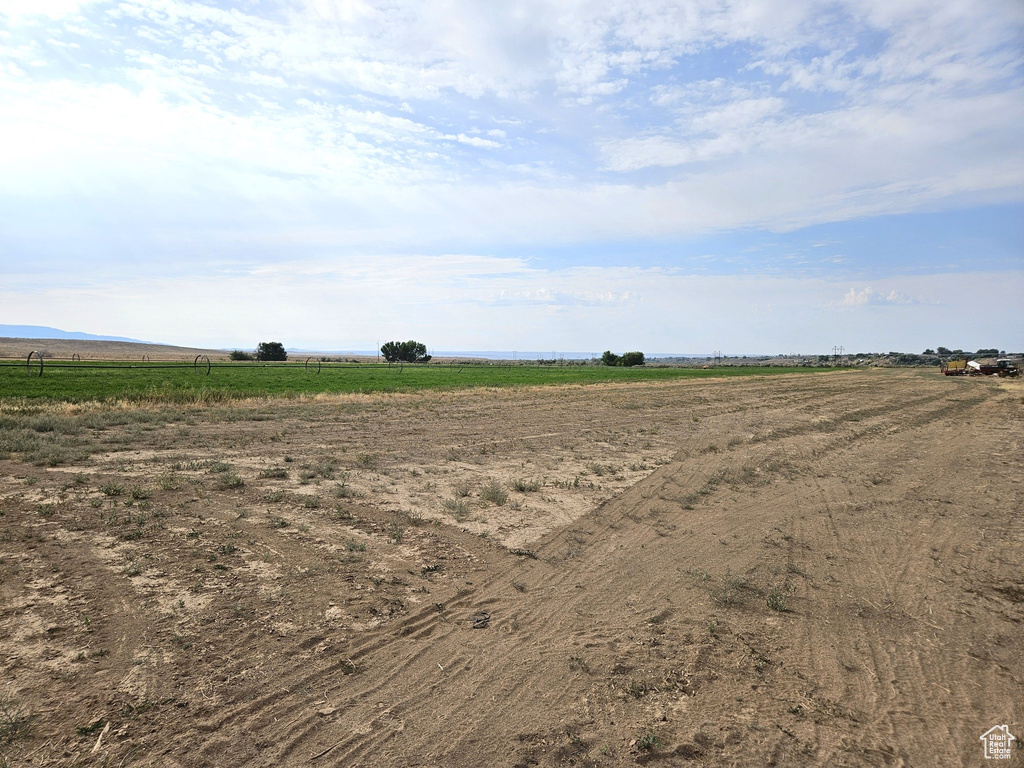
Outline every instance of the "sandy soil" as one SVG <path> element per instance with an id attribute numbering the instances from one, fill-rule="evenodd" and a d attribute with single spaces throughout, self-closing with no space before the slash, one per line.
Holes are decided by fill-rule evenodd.
<path id="1" fill-rule="evenodd" d="M 855 766 L 1024 765 L 1024 749 L 1003 761 L 984 760 L 980 735 L 999 724 L 1024 741 L 1024 450 L 1024 387 L 1018 382 L 950 379 L 928 372 L 875 371 L 690 382 L 309 399 L 191 409 L 167 421 L 125 419 L 87 432 L 93 455 L 79 466 L 41 467 L 10 457 L 0 465 L 0 766 L 615 766 L 626 765 Z M 61 412 L 89 424 L 89 408 Z"/>

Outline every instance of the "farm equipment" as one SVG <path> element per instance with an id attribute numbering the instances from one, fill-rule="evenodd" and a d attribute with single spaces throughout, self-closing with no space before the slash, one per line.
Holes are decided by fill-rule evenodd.
<path id="1" fill-rule="evenodd" d="M 1021 365 L 1008 358 L 1001 358 L 995 361 L 991 360 L 983 361 L 961 359 L 948 361 L 942 365 L 941 372 L 946 376 L 969 375 L 995 375 L 1001 377 L 1016 377 L 1021 375 Z"/>
<path id="2" fill-rule="evenodd" d="M 1000 358 L 994 362 L 974 361 L 968 362 L 969 375 L 996 375 L 1002 377 L 1015 377 L 1021 374 L 1021 367 L 1008 358 Z"/>

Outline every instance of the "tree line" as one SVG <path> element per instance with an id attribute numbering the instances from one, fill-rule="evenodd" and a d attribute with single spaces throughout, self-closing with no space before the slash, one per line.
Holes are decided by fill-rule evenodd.
<path id="1" fill-rule="evenodd" d="M 996 357 L 1007 353 L 996 348 L 982 348 L 973 353 L 965 351 L 961 349 L 950 349 L 940 345 L 936 350 L 928 349 L 924 350 L 923 355 L 956 356 L 974 355 L 979 356 L 987 356 Z"/>
<path id="2" fill-rule="evenodd" d="M 385 360 L 390 363 L 399 362 L 415 363 L 420 362 L 428 362 L 432 356 L 427 353 L 427 348 L 423 343 L 412 340 L 406 341 L 389 341 L 381 346 L 380 351 Z M 287 361 L 287 353 L 282 343 L 274 341 L 259 343 L 254 353 L 236 349 L 229 354 L 230 360 L 241 361 Z"/>
<path id="3" fill-rule="evenodd" d="M 380 348 L 380 353 L 388 363 L 402 362 L 415 363 L 428 362 L 433 358 L 427 351 L 425 344 L 414 340 L 406 341 L 387 341 Z M 230 353 L 229 359 L 239 361 L 287 361 L 287 353 L 282 343 L 273 341 L 259 343 L 254 352 L 235 350 Z M 630 367 L 645 365 L 645 356 L 643 352 L 637 351 L 626 352 L 620 355 L 607 350 L 601 355 L 601 363 L 607 366 Z"/>

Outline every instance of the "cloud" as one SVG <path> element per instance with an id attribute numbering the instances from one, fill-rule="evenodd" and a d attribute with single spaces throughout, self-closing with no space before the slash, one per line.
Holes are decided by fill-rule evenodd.
<path id="1" fill-rule="evenodd" d="M 88 6 L 102 1 L 100 0 L 0 0 L 0 16 L 6 16 L 8 21 L 15 23 L 31 21 L 33 18 L 44 17 L 51 19 L 60 19 L 77 15 Z"/>
<path id="2" fill-rule="evenodd" d="M 840 305 L 847 308 L 867 305 L 876 305 L 880 306 L 891 305 L 904 305 L 921 303 L 894 289 L 884 292 L 879 292 L 869 286 L 858 291 L 856 288 L 849 288 Z"/>
<path id="3" fill-rule="evenodd" d="M 485 149 L 496 149 L 502 147 L 501 143 L 493 140 L 487 139 L 477 136 L 468 136 L 463 133 L 454 136 L 446 135 L 442 138 L 458 141 L 457 142 L 478 148 Z"/>
<path id="4" fill-rule="evenodd" d="M 865 0 L 844 3 L 756 1 L 681 5 L 671 2 L 526 2 L 510 6 L 450 0 L 443 9 L 406 3 L 313 1 L 285 3 L 283 13 L 263 17 L 254 6 L 247 12 L 183 0 L 121 0 L 110 13 L 184 41 L 188 51 L 220 64 L 234 63 L 251 70 L 282 76 L 295 86 L 309 77 L 399 99 L 440 99 L 447 91 L 469 96 L 530 97 L 545 90 L 570 96 L 584 103 L 616 95 L 639 77 L 669 70 L 684 57 L 738 45 L 756 52 L 747 65 L 787 79 L 784 87 L 806 90 L 854 91 L 858 79 L 869 75 L 893 83 L 928 75 L 954 84 L 967 72 L 996 71 L 1021 60 L 1012 53 L 1014 23 L 1019 30 L 1021 13 L 1011 0 L 992 3 L 898 4 L 893 10 Z"/>
<path id="5" fill-rule="evenodd" d="M 771 223 L 776 228 L 913 208 L 939 199 L 978 193 L 1020 199 L 1024 157 L 1015 129 L 1024 121 L 1019 7 L 1013 3 L 941 5 L 902 4 L 894 10 L 866 0 L 835 4 L 765 0 L 721 4 L 540 2 L 505 7 L 451 0 L 444 14 L 415 4 L 316 0 L 286 3 L 274 15 L 255 5 L 228 9 L 189 0 L 98 2 L 55 4 L 76 15 L 75 30 L 105 33 L 90 41 L 56 20 L 10 45 L 20 69 L 0 78 L 0 131 L 52 170 L 50 185 L 63 183 L 59 169 L 86 182 L 99 172 L 115 186 L 132 187 L 131 176 L 143 172 L 169 190 L 192 185 L 175 168 L 195 166 L 230 188 L 279 195 L 281 177 L 306 178 L 310 195 L 352 188 L 396 199 L 409 195 L 388 185 L 478 182 L 482 166 L 491 170 L 489 197 L 500 199 L 517 187 L 522 170 L 534 167 L 571 181 L 566 215 L 584 198 L 595 199 L 627 173 L 635 207 L 654 195 L 664 219 L 653 230 L 686 232 L 691 198 L 715 197 L 730 210 L 711 218 L 723 226 Z M 735 61 L 722 76 L 682 82 L 683 64 L 711 54 Z M 30 164 L 9 159 L 5 188 L 38 187 L 42 181 Z M 59 74 L 65 56 L 82 65 L 102 64 L 91 83 Z M 57 55 L 44 41 L 72 34 L 82 49 Z M 773 204 L 749 205 L 748 184 L 768 184 Z M 805 94 L 824 91 L 841 94 L 837 102 L 816 105 Z M 494 119 L 511 127 L 506 135 L 487 134 Z M 27 73 L 42 56 L 45 75 Z M 575 120 L 594 128 L 565 133 Z M 165 157 L 160 174 L 151 164 Z"/>
<path id="6" fill-rule="evenodd" d="M 612 171 L 634 171 L 656 166 L 668 167 L 715 160 L 768 147 L 773 143 L 773 132 L 778 132 L 780 125 L 770 126 L 770 119 L 782 112 L 783 102 L 777 98 L 741 99 L 703 111 L 691 110 L 691 114 L 680 120 L 677 129 L 679 137 L 660 135 L 607 142 L 601 147 L 605 160 L 605 168 Z"/>
<path id="7" fill-rule="evenodd" d="M 524 290 L 499 289 L 489 303 L 493 306 L 516 306 L 539 305 L 554 307 L 586 306 L 594 307 L 622 305 L 636 300 L 636 296 L 627 291 L 575 289 L 577 290 L 553 289 L 546 286 Z"/>

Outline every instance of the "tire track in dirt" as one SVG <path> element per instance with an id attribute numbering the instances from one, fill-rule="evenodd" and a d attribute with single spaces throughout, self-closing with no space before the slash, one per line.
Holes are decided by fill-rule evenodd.
<path id="1" fill-rule="evenodd" d="M 862 715 L 852 711 L 849 715 L 840 708 L 842 718 L 847 722 L 866 722 L 882 733 L 880 740 L 859 744 L 852 751 L 864 757 L 879 756 L 888 764 L 909 760 L 907 747 L 899 746 L 901 737 L 906 745 L 904 727 L 921 726 L 911 707 L 893 712 L 897 698 L 919 704 L 925 699 L 930 687 L 917 651 L 897 657 L 887 642 L 872 641 L 863 657 L 873 659 L 875 703 L 867 706 Z M 603 569 L 577 568 L 571 576 L 563 571 L 543 574 L 549 591 L 558 596 L 548 602 L 558 605 L 558 613 L 553 613 L 535 605 L 533 615 L 521 623 L 528 626 L 544 626 L 544 633 L 524 631 L 524 647 L 518 650 L 517 657 L 530 657 L 530 651 L 539 647 L 550 647 L 557 637 L 572 631 L 570 622 L 564 617 L 580 610 L 582 601 L 590 605 L 592 597 L 582 598 L 566 588 L 566 581 L 586 581 L 589 593 L 612 592 L 602 604 L 603 612 L 590 611 L 591 625 L 604 623 L 593 620 L 601 613 L 623 614 L 623 605 L 616 602 L 622 599 L 623 588 L 639 582 L 645 585 L 647 595 L 663 593 L 679 574 L 668 576 L 653 573 L 641 567 L 624 583 L 619 572 L 611 580 L 602 577 Z M 587 518 L 588 524 L 595 518 L 608 516 L 610 507 L 632 510 L 644 504 L 648 486 L 664 487 L 662 476 L 672 476 L 681 470 L 679 466 L 670 465 L 660 469 L 647 481 Z M 622 512 L 613 522 L 604 526 L 603 532 L 608 535 L 614 526 L 626 526 L 630 529 L 626 536 L 619 535 L 622 547 L 631 552 L 655 543 L 643 526 L 635 523 L 631 526 L 626 512 Z M 867 593 L 876 594 L 878 590 L 891 601 L 900 593 L 907 576 L 907 566 L 893 578 L 885 579 L 885 571 L 877 557 L 875 563 L 864 562 L 867 572 L 884 578 L 875 586 L 869 585 Z M 372 734 L 356 734 L 338 744 L 337 753 L 346 760 L 356 760 L 379 751 L 382 747 L 376 743 Z M 537 550 L 541 557 L 554 562 L 564 561 L 566 549 L 571 533 L 561 532 Z M 492 669 L 493 678 L 479 679 L 474 683 L 479 690 L 491 685 L 491 679 L 506 681 L 516 678 L 516 669 L 500 664 Z M 912 553 L 909 546 L 889 549 L 885 562 L 906 562 Z M 884 617 L 888 632 L 898 629 L 897 625 L 913 624 L 911 615 Z M 533 697 L 520 694 L 514 699 L 514 710 L 530 709 Z M 553 693 L 554 700 L 570 698 L 571 684 L 566 684 Z M 888 412 L 904 411 L 908 406 L 920 408 L 931 401 L 925 400 L 919 403 L 903 403 L 900 408 L 892 407 Z M 481 587 L 483 594 L 493 588 L 493 580 L 508 578 L 503 572 Z M 867 529 L 864 540 L 876 540 L 880 532 L 876 530 Z M 819 696 L 826 715 L 829 707 L 837 710 L 838 706 Z M 924 425 L 934 421 L 927 413 L 919 413 L 918 418 Z M 628 595 L 624 606 L 635 614 L 645 613 L 642 609 L 629 606 Z M 403 669 L 394 673 L 395 678 L 411 673 L 407 664 Z M 910 720 L 905 724 L 892 722 L 893 718 L 899 719 L 901 713 Z M 804 651 L 820 645 L 820 637 L 813 643 L 808 643 Z M 549 665 L 537 671 L 537 677 L 544 678 Z M 616 627 L 609 635 L 622 636 L 622 627 Z M 922 745 L 910 742 L 909 752 Z M 460 706 L 455 712 L 470 717 Z M 897 690 L 894 681 L 901 681 L 902 690 Z M 852 749 L 848 744 L 843 751 L 849 755 Z M 533 564 L 534 571 L 542 568 L 541 564 Z M 446 757 L 455 758 L 454 752 L 447 752 Z M 863 695 L 854 697 L 855 701 L 863 701 Z M 531 658 L 535 666 L 540 658 Z M 721 463 L 713 461 L 712 469 Z M 529 689 L 524 685 L 517 690 Z"/>
<path id="2" fill-rule="evenodd" d="M 984 729 L 975 713 L 956 710 L 959 702 L 970 699 L 970 689 L 977 684 L 962 666 L 954 638 L 964 629 L 957 615 L 942 616 L 932 610 L 944 602 L 936 597 L 941 552 L 957 549 L 966 530 L 936 503 L 960 497 L 964 489 L 956 482 L 959 457 L 955 448 L 963 438 L 963 421 L 949 421 L 949 411 L 915 413 L 910 445 L 902 441 L 895 450 L 885 450 L 885 460 L 896 467 L 909 455 L 914 461 L 913 472 L 898 471 L 872 493 L 851 489 L 851 481 L 860 480 L 852 468 L 865 466 L 861 456 L 849 455 L 849 469 L 831 467 L 832 474 L 850 479 L 844 484 L 827 486 L 816 480 L 815 489 L 823 509 L 824 534 L 833 540 L 832 551 L 855 551 L 839 566 L 857 574 L 857 584 L 846 588 L 857 598 L 848 597 L 831 606 L 824 626 L 803 626 L 801 656 L 811 662 L 807 677 L 831 683 L 836 700 L 863 701 L 861 718 L 879 734 L 872 743 L 858 745 L 866 754 L 886 755 L 885 764 L 899 760 L 915 763 L 909 756 L 947 751 L 961 754 L 967 764 L 975 748 L 973 741 Z M 990 426 L 994 403 L 973 397 L 964 407 L 951 409 L 967 422 L 980 425 L 975 435 L 983 435 Z M 828 647 L 844 644 L 861 652 L 841 660 L 828 653 Z M 930 452 L 934 460 L 922 474 L 915 459 Z M 919 500 L 920 488 L 929 488 L 928 504 L 908 504 Z M 877 623 L 885 628 L 880 632 L 865 631 Z M 815 538 L 801 527 L 799 535 Z M 841 758 L 845 752 L 833 752 L 833 759 Z M 831 739 L 835 751 L 841 740 Z"/>
<path id="3" fill-rule="evenodd" d="M 662 470 L 667 473 L 671 472 L 671 470 Z M 628 504 L 629 502 L 629 500 L 625 500 L 624 498 L 624 502 Z M 631 544 L 635 544 L 635 542 L 631 542 Z M 655 474 L 657 474 L 656 472 Z"/>

